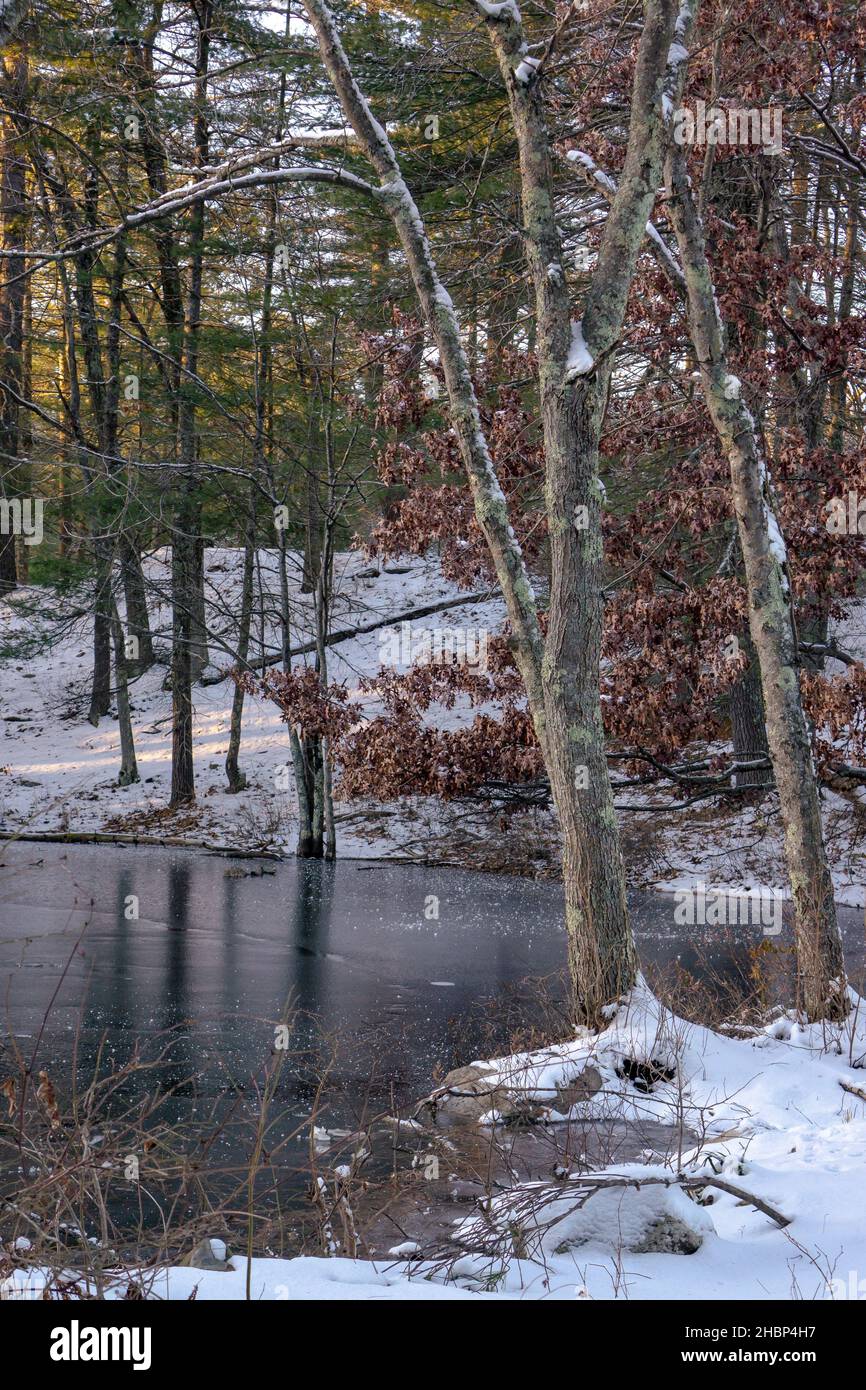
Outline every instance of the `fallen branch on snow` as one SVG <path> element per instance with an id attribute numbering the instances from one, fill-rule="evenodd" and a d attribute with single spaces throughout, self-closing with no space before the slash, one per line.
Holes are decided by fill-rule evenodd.
<path id="1" fill-rule="evenodd" d="M 324 646 L 332 646 L 357 636 L 367 634 L 383 628 L 396 626 L 403 622 L 431 615 L 448 609 L 490 600 L 496 595 L 496 590 L 488 589 L 471 593 L 414 608 L 350 628 L 333 631 L 324 640 Z M 248 670 L 259 670 L 278 663 L 284 658 L 281 651 L 266 653 L 264 658 L 247 664 Z M 301 655 L 314 653 L 317 649 L 318 642 L 314 639 L 290 649 L 288 654 L 290 658 Z M 228 677 L 230 671 L 228 667 L 217 675 L 200 678 L 200 685 L 210 685 L 219 683 Z"/>

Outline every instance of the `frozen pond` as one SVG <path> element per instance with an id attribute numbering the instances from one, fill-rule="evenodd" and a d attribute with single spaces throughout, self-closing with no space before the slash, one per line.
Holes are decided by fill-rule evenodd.
<path id="1" fill-rule="evenodd" d="M 508 1047 L 517 1014 L 504 1000 L 531 1000 L 542 977 L 552 1000 L 560 999 L 565 940 L 560 922 L 561 894 L 557 886 L 470 872 L 344 860 L 334 864 L 233 859 L 191 850 L 20 843 L 0 846 L 0 975 L 7 1029 L 16 1035 L 28 1060 L 41 1030 L 35 1069 L 45 1068 L 59 1088 L 75 1074 L 80 1082 L 90 1078 L 100 1046 L 106 1063 L 127 1061 L 136 1042 L 153 1055 L 170 1036 L 169 1056 L 139 1084 L 171 1090 L 175 1117 L 208 1125 L 231 1103 L 237 1115 L 256 1106 L 255 1078 L 272 1057 L 278 1022 L 286 1019 L 288 1052 L 275 1099 L 283 1134 L 307 1123 L 324 1064 L 329 1068 L 319 1124 L 353 1128 L 368 1116 L 408 1105 L 428 1091 L 435 1072 Z M 717 929 L 677 927 L 672 897 L 642 892 L 632 896 L 633 919 L 643 961 L 728 972 L 735 956 L 761 940 L 760 927 L 740 928 L 735 943 Z M 864 963 L 861 911 L 842 909 L 850 962 L 855 973 Z M 309 1179 L 306 1139 L 296 1138 L 288 1148 L 297 1186 Z M 239 1142 L 229 1127 L 219 1134 L 215 1150 L 231 1161 Z"/>

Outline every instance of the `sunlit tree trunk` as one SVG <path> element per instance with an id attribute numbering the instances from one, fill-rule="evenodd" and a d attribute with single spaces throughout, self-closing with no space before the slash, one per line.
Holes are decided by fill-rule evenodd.
<path id="1" fill-rule="evenodd" d="M 252 495 L 249 500 L 250 514 L 244 551 L 241 599 L 237 645 L 237 666 L 241 672 L 245 669 L 248 659 L 252 616 L 253 576 L 255 553 L 255 519 L 254 500 Z M 247 785 L 246 775 L 239 768 L 239 753 L 241 744 L 244 689 L 242 683 L 235 681 L 230 720 L 229 739 L 225 765 L 229 793 L 241 792 Z"/>
<path id="2" fill-rule="evenodd" d="M 0 241 L 4 255 L 0 269 L 0 496 L 15 497 L 19 492 L 17 476 L 19 445 L 19 399 L 22 393 L 23 346 L 23 323 L 25 300 L 25 253 L 27 220 L 26 163 L 22 133 L 13 117 L 8 114 L 0 117 Z M 3 61 L 2 95 L 4 104 L 13 111 L 25 111 L 27 106 L 28 64 L 25 54 L 18 52 Z M 0 537 L 0 593 L 14 589 L 18 582 L 15 533 L 11 529 Z"/>

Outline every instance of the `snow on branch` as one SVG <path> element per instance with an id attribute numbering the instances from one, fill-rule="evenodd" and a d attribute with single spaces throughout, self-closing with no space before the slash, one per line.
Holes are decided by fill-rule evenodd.
<path id="1" fill-rule="evenodd" d="M 652 253 L 668 277 L 682 294 L 686 295 L 686 282 L 677 258 L 669 248 L 653 223 L 648 220 L 645 229 Z M 598 166 L 589 154 L 581 150 L 571 148 L 566 155 L 566 159 L 580 169 L 588 183 L 602 193 L 608 202 L 612 202 L 617 192 L 616 182 Z"/>
<path id="2" fill-rule="evenodd" d="M 504 0 L 500 3 L 491 3 L 491 0 L 475 0 L 476 9 L 484 18 L 494 21 L 506 19 L 518 24 L 522 23 L 520 11 L 514 0 Z"/>
<path id="3" fill-rule="evenodd" d="M 528 84 L 535 76 L 540 65 L 540 59 L 532 57 L 525 52 L 515 70 L 515 80 L 523 84 Z"/>
<path id="4" fill-rule="evenodd" d="M 579 377 L 589 375 L 595 367 L 595 361 L 586 344 L 584 336 L 582 321 L 573 321 L 571 327 L 571 340 L 569 353 L 566 365 L 566 381 L 573 381 Z"/>
<path id="5" fill-rule="evenodd" d="M 206 178 L 223 178 L 252 166 L 266 163 L 296 149 L 342 146 L 355 142 L 353 133 L 344 128 L 336 128 L 286 134 L 279 142 L 259 148 L 247 150 L 228 156 L 216 164 L 208 166 L 175 166 L 172 171 L 177 175 L 200 181 Z"/>
<path id="6" fill-rule="evenodd" d="M 691 0 L 681 0 L 674 28 L 673 40 L 669 47 L 661 97 L 662 115 L 666 126 L 672 121 L 675 108 L 682 96 L 690 54 L 687 46 L 696 18 L 696 4 Z"/>
<path id="7" fill-rule="evenodd" d="M 181 210 L 199 201 L 212 199 L 237 190 L 281 182 L 304 181 L 338 184 L 373 197 L 378 190 L 364 180 L 346 171 L 325 166 L 296 166 L 276 169 L 253 169 L 239 176 L 233 175 L 220 179 L 208 179 L 185 185 L 126 217 L 123 224 L 124 228 L 138 226 Z"/>

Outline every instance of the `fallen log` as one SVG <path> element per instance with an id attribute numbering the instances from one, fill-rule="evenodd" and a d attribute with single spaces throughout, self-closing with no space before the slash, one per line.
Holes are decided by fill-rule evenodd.
<path id="1" fill-rule="evenodd" d="M 353 627 L 333 631 L 324 640 L 324 646 L 333 646 L 349 639 L 418 618 L 426 617 L 448 609 L 490 600 L 495 596 L 496 590 L 486 589 L 443 600 L 411 609 Z M 282 661 L 282 652 L 274 651 L 257 660 L 246 663 L 246 670 L 263 670 Z M 316 652 L 317 644 L 315 638 L 289 649 L 289 658 Z M 218 675 L 203 676 L 198 683 L 205 686 L 219 683 L 229 676 L 231 668 L 227 668 Z"/>
<path id="2" fill-rule="evenodd" d="M 145 836 L 115 832 L 77 832 L 73 831 L 55 832 L 29 832 L 0 830 L 0 841 L 14 842 L 19 841 L 31 843 L 110 844 L 163 848 L 179 848 L 205 850 L 211 853 L 239 858 L 263 858 L 282 862 L 286 857 L 278 852 L 265 849 L 252 849 L 220 845 L 204 841 L 192 841 L 179 836 Z"/>
<path id="3" fill-rule="evenodd" d="M 752 1206 L 775 1222 L 781 1228 L 791 1225 L 791 1219 L 758 1196 L 725 1179 L 709 1173 L 689 1177 L 683 1174 L 664 1176 L 650 1174 L 645 1177 L 602 1173 L 598 1174 L 588 1173 L 572 1179 L 563 1186 L 545 1188 L 529 1187 L 523 1192 L 518 1189 L 518 1203 L 534 1204 L 536 1216 L 539 1207 L 549 1203 L 558 1203 L 573 1196 L 576 1200 L 570 1210 L 581 1207 L 594 1196 L 603 1191 L 632 1188 L 637 1191 L 649 1186 L 678 1187 L 684 1191 L 693 1191 L 711 1187 L 717 1188 Z M 540 1223 L 546 1230 L 564 1220 L 567 1212 L 557 1216 L 549 1223 Z"/>

